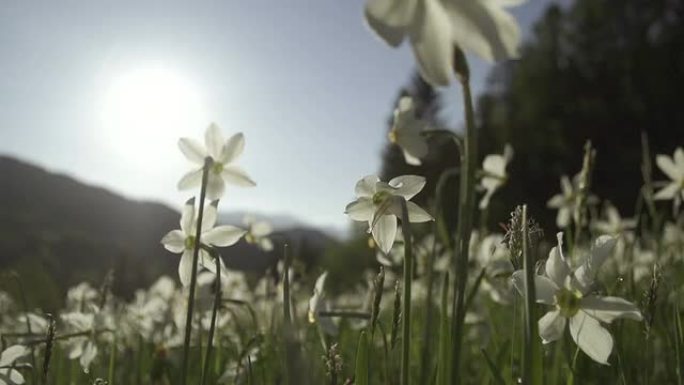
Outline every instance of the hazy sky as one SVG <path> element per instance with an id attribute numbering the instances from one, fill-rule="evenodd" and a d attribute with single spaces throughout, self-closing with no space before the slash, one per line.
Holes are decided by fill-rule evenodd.
<path id="1" fill-rule="evenodd" d="M 354 198 L 353 187 L 358 179 L 379 169 L 380 152 L 385 142 L 385 123 L 399 88 L 410 78 L 414 65 L 409 46 L 391 50 L 372 34 L 362 20 L 363 1 L 359 0 L 85 1 L 54 1 L 3 0 L 0 12 L 0 154 L 11 155 L 92 184 L 106 187 L 130 198 L 159 200 L 177 208 L 191 193 L 175 191 L 176 182 L 189 167 L 176 145 L 180 135 L 201 139 L 205 128 L 213 120 L 229 135 L 242 130 L 248 144 L 239 162 L 259 185 L 255 188 L 230 187 L 222 203 L 223 210 L 242 210 L 293 215 L 315 225 L 343 227 L 348 221 L 342 210 Z M 552 0 L 530 0 L 513 11 L 525 31 Z M 457 128 L 461 120 L 457 87 L 449 88 L 450 119 Z M 481 90 L 490 65 L 472 59 L 475 91 Z"/>

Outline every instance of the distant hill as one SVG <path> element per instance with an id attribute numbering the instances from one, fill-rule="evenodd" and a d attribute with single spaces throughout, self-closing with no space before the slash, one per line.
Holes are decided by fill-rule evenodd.
<path id="1" fill-rule="evenodd" d="M 179 212 L 159 203 L 129 200 L 104 189 L 86 185 L 67 176 L 51 173 L 43 169 L 12 158 L 0 156 L 0 262 L 0 271 L 16 271 L 19 275 L 32 304 L 43 307 L 56 306 L 62 299 L 66 288 L 86 279 L 96 284 L 113 268 L 115 275 L 114 291 L 122 295 L 131 295 L 135 289 L 147 286 L 163 273 L 177 277 L 178 256 L 163 249 L 159 241 L 165 233 L 178 227 Z M 319 230 L 302 227 L 292 219 L 289 228 L 280 227 L 275 235 L 277 246 L 288 240 L 297 254 L 308 261 L 315 261 L 334 240 Z M 280 252 L 265 253 L 243 241 L 234 246 L 221 251 L 227 265 L 237 269 L 262 271 L 276 262 Z M 0 289 L 16 292 L 16 280 L 0 278 Z M 219 222 L 237 217 L 227 213 Z"/>

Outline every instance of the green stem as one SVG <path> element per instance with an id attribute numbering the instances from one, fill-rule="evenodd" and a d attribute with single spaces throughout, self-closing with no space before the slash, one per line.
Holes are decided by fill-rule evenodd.
<path id="1" fill-rule="evenodd" d="M 530 250 L 529 239 L 529 231 L 527 211 L 527 205 L 522 205 L 522 239 L 523 265 L 525 277 L 525 301 L 524 312 L 525 326 L 523 344 L 523 383 L 528 384 L 541 384 L 541 369 L 537 346 L 537 342 L 535 338 L 537 327 L 537 323 L 535 315 L 535 307 L 536 297 L 535 284 L 534 259 Z"/>
<path id="2" fill-rule="evenodd" d="M 366 312 L 358 311 L 331 310 L 329 311 L 321 311 L 317 314 L 322 317 L 331 317 L 352 318 L 363 319 L 367 320 L 371 318 L 371 314 Z"/>
<path id="3" fill-rule="evenodd" d="M 217 273 L 216 277 L 215 293 L 210 326 L 205 357 L 200 384 L 205 385 L 209 370 L 213 345 L 213 340 L 215 332 L 217 316 L 221 301 L 222 290 L 221 283 L 221 270 L 220 257 L 219 253 L 212 249 L 211 253 L 215 260 Z"/>
<path id="4" fill-rule="evenodd" d="M 456 244 L 457 250 L 454 266 L 456 281 L 454 287 L 454 316 L 452 322 L 453 338 L 452 353 L 452 365 L 454 372 L 452 379 L 452 384 L 456 385 L 460 383 L 461 377 L 460 372 L 461 350 L 465 312 L 464 304 L 466 283 L 468 278 L 468 258 L 470 234 L 472 230 L 474 203 L 475 172 L 477 157 L 477 140 L 471 91 L 467 72 L 463 71 L 459 77 L 462 86 L 466 125 L 464 146 L 461 158 L 461 176 L 459 200 L 459 219 Z"/>
<path id="5" fill-rule="evenodd" d="M 404 248 L 403 279 L 404 280 L 403 293 L 402 339 L 401 385 L 408 385 L 410 376 L 410 343 L 411 321 L 411 290 L 412 278 L 413 256 L 412 241 L 406 200 L 402 198 L 397 198 L 401 202 L 402 216 L 401 225 L 404 238 Z"/>
<path id="6" fill-rule="evenodd" d="M 208 173 L 212 163 L 211 158 L 207 157 L 204 164 L 203 169 L 200 194 L 199 208 L 196 227 L 195 243 L 193 253 L 193 257 L 191 279 L 188 298 L 188 305 L 186 319 L 182 364 L 181 379 L 181 384 L 184 385 L 187 383 L 187 379 L 189 360 L 189 353 L 192 330 L 192 325 L 194 306 L 194 301 L 197 277 L 198 263 L 201 240 L 202 224 L 205 197 L 208 177 Z"/>
<path id="7" fill-rule="evenodd" d="M 116 334 L 114 334 L 113 337 L 110 349 L 110 353 L 108 369 L 108 385 L 113 385 L 114 383 L 114 370 L 115 366 L 116 348 Z"/>

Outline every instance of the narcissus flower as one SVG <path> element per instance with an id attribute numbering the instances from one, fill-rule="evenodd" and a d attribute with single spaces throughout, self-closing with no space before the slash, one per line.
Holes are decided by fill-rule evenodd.
<path id="1" fill-rule="evenodd" d="M 506 168 L 513 156 L 513 150 L 511 146 L 506 144 L 503 154 L 492 154 L 485 157 L 482 168 L 482 177 L 480 183 L 485 192 L 479 204 L 479 208 L 482 209 L 487 208 L 492 195 L 506 182 L 508 177 L 506 172 Z"/>
<path id="2" fill-rule="evenodd" d="M 15 361 L 28 354 L 30 350 L 26 347 L 21 345 L 13 345 L 4 350 L 0 355 L 0 385 L 17 385 L 24 384 L 24 379 L 21 373 L 17 370 L 13 368 Z"/>
<path id="3" fill-rule="evenodd" d="M 381 181 L 376 175 L 369 175 L 357 182 L 355 190 L 357 196 L 357 200 L 347 205 L 345 212 L 352 220 L 369 222 L 369 230 L 372 234 L 375 242 L 384 253 L 388 253 L 393 245 L 397 232 L 397 217 L 402 217 L 402 209 L 396 203 L 395 196 L 406 200 L 409 222 L 414 223 L 419 223 L 433 220 L 432 216 L 416 204 L 408 201 L 419 193 L 426 183 L 425 178 L 413 175 L 407 175 L 394 178 L 387 183 Z"/>
<path id="4" fill-rule="evenodd" d="M 557 226 L 562 229 L 568 226 L 570 223 L 576 202 L 576 193 L 574 185 L 566 175 L 561 178 L 561 193 L 553 196 L 547 203 L 547 207 L 559 210 L 558 211 L 556 221 Z"/>
<path id="5" fill-rule="evenodd" d="M 427 141 L 421 134 L 425 127 L 425 123 L 416 117 L 415 106 L 411 97 L 405 96 L 400 99 L 397 107 L 394 112 L 394 117 L 393 126 L 388 135 L 389 140 L 393 143 L 397 144 L 401 149 L 407 164 L 416 166 L 421 164 L 421 158 L 427 155 L 428 151 Z"/>
<path id="6" fill-rule="evenodd" d="M 677 205 L 684 199 L 684 149 L 680 147 L 676 149 L 672 158 L 666 155 L 661 154 L 656 157 L 656 162 L 661 171 L 671 179 L 668 184 L 654 195 L 654 199 L 659 200 L 674 200 Z"/>
<path id="7" fill-rule="evenodd" d="M 600 323 L 611 323 L 614 319 L 625 318 L 641 321 L 643 316 L 635 305 L 619 297 L 599 296 L 593 293 L 594 280 L 598 269 L 610 254 L 615 243 L 615 238 L 610 236 L 602 236 L 597 239 L 589 257 L 573 272 L 562 252 L 562 233 L 558 233 L 558 245 L 551 250 L 545 265 L 545 276 L 535 275 L 536 302 L 552 306 L 555 308 L 548 312 L 538 321 L 540 337 L 544 343 L 552 342 L 562 337 L 566 324 L 569 324 L 570 334 L 580 349 L 595 361 L 607 365 L 613 346 L 612 336 Z M 524 270 L 518 270 L 513 275 L 513 283 L 520 293 L 524 295 Z"/>
<path id="8" fill-rule="evenodd" d="M 191 138 L 181 138 L 178 144 L 180 149 L 188 160 L 199 165 L 200 167 L 184 175 L 178 183 L 179 190 L 189 189 L 201 185 L 203 166 L 207 157 L 211 158 L 212 163 L 208 176 L 206 195 L 208 199 L 213 200 L 221 198 L 224 192 L 226 183 L 249 187 L 257 185 L 239 166 L 232 163 L 243 153 L 245 142 L 242 132 L 235 134 L 226 141 L 223 137 L 218 126 L 212 123 L 205 132 L 205 146 Z"/>
<path id="9" fill-rule="evenodd" d="M 182 284 L 186 286 L 190 284 L 192 269 L 192 262 L 196 239 L 197 222 L 198 216 L 196 212 L 194 197 L 185 203 L 181 216 L 180 229 L 170 231 L 162 238 L 161 242 L 165 248 L 173 253 L 178 253 L 182 254 L 179 266 L 179 276 Z M 214 227 L 217 217 L 217 200 L 204 208 L 200 240 L 202 244 L 220 247 L 226 247 L 235 244 L 247 231 L 230 225 Z M 199 262 L 201 266 L 215 273 L 215 262 L 206 250 L 200 249 Z"/>
<path id="10" fill-rule="evenodd" d="M 397 47 L 408 36 L 422 75 L 432 85 L 448 85 L 452 77 L 453 69 L 454 47 L 473 52 L 488 61 L 501 60 L 516 57 L 520 40 L 520 30 L 515 20 L 505 8 L 525 2 L 522 0 L 368 0 L 365 10 L 365 18 L 370 27 L 390 46 Z"/>
<path id="11" fill-rule="evenodd" d="M 618 210 L 612 204 L 608 204 L 605 209 L 606 220 L 597 220 L 592 224 L 592 228 L 603 234 L 610 235 L 619 235 L 633 230 L 637 224 L 635 219 L 623 219 Z"/>
<path id="12" fill-rule="evenodd" d="M 243 223 L 247 230 L 245 237 L 245 239 L 248 243 L 257 245 L 261 249 L 264 251 L 273 251 L 273 242 L 267 237 L 272 233 L 272 228 L 269 222 L 262 220 L 258 220 L 254 217 L 250 215 L 246 215 L 243 219 Z"/>

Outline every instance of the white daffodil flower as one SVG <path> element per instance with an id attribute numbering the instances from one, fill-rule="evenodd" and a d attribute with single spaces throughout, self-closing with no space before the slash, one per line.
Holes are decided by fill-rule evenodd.
<path id="1" fill-rule="evenodd" d="M 555 308 L 548 312 L 538 321 L 540 337 L 544 343 L 549 343 L 562 337 L 565 327 L 569 323 L 570 334 L 581 350 L 598 363 L 608 365 L 608 359 L 612 351 L 613 341 L 611 334 L 600 323 L 610 323 L 617 318 L 625 318 L 641 321 L 643 316 L 635 305 L 619 297 L 599 296 L 592 293 L 595 277 L 598 269 L 610 254 L 615 243 L 615 238 L 610 236 L 602 236 L 597 239 L 589 257 L 573 272 L 562 251 L 562 233 L 558 233 L 558 245 L 551 250 L 545 265 L 545 276 L 535 275 L 536 302 L 552 306 Z M 524 295 L 525 278 L 523 269 L 513 273 L 513 283 L 520 293 Z"/>
<path id="2" fill-rule="evenodd" d="M 504 185 L 508 177 L 506 172 L 506 168 L 513 156 L 513 148 L 508 144 L 506 143 L 503 154 L 493 154 L 486 156 L 483 162 L 482 170 L 483 174 L 480 183 L 485 192 L 485 193 L 479 203 L 479 207 L 481 210 L 487 208 L 491 197 L 500 187 Z"/>
<path id="3" fill-rule="evenodd" d="M 656 163 L 662 172 L 668 176 L 671 180 L 668 184 L 654 195 L 654 200 L 674 200 L 678 206 L 684 198 L 684 149 L 680 147 L 676 149 L 672 158 L 666 155 L 661 154 L 656 156 Z"/>
<path id="4" fill-rule="evenodd" d="M 193 255 L 196 242 L 197 216 L 195 208 L 194 197 L 186 202 L 181 215 L 180 224 L 180 229 L 170 231 L 162 238 L 161 242 L 166 249 L 173 253 L 182 254 L 178 270 L 181 283 L 185 286 L 189 285 L 191 280 Z M 226 247 L 235 244 L 247 231 L 233 226 L 226 225 L 215 227 L 217 216 L 217 200 L 204 208 L 200 240 L 202 244 L 219 247 Z M 206 250 L 200 248 L 198 261 L 201 267 L 216 273 L 214 260 Z"/>
<path id="5" fill-rule="evenodd" d="M 27 347 L 20 345 L 13 345 L 4 350 L 0 355 L 0 385 L 19 385 L 24 384 L 25 381 L 21 373 L 17 370 L 13 368 L 15 361 L 31 352 Z"/>
<path id="6" fill-rule="evenodd" d="M 272 251 L 274 247 L 272 241 L 268 237 L 272 232 L 272 227 L 269 222 L 262 220 L 258 220 L 250 215 L 248 215 L 243 218 L 243 223 L 247 229 L 247 233 L 245 235 L 245 239 L 248 243 L 257 245 L 261 249 L 264 251 Z"/>
<path id="7" fill-rule="evenodd" d="M 592 226 L 594 229 L 602 234 L 611 235 L 619 235 L 630 231 L 636 228 L 636 219 L 623 219 L 618 210 L 614 206 L 609 204 L 605 207 L 606 220 L 597 220 L 593 222 Z"/>
<path id="8" fill-rule="evenodd" d="M 324 286 L 327 276 L 327 272 L 323 272 L 317 279 L 315 283 L 313 293 L 309 300 L 308 313 L 307 311 L 309 323 L 314 323 L 318 322 L 321 327 L 327 334 L 335 336 L 339 333 L 338 327 L 333 320 L 328 317 L 322 317 L 318 314 L 323 311 L 329 310 L 329 306 L 325 298 Z"/>
<path id="9" fill-rule="evenodd" d="M 181 138 L 178 143 L 180 149 L 188 160 L 199 165 L 200 167 L 184 175 L 178 183 L 178 189 L 183 190 L 193 188 L 201 185 L 203 166 L 207 157 L 211 158 L 212 164 L 208 174 L 206 193 L 208 199 L 213 200 L 221 198 L 225 189 L 225 183 L 248 187 L 257 185 L 241 168 L 233 163 L 242 153 L 245 145 L 244 137 L 242 133 L 235 134 L 226 141 L 223 137 L 218 126 L 212 123 L 205 132 L 205 146 L 191 138 Z"/>
<path id="10" fill-rule="evenodd" d="M 415 106 L 411 97 L 405 96 L 400 99 L 397 107 L 394 112 L 393 126 L 388 135 L 390 142 L 398 145 L 402 151 L 407 164 L 415 166 L 421 165 L 421 158 L 425 157 L 428 152 L 428 146 L 425 138 L 421 134 L 425 127 L 425 123 L 416 117 Z"/>
<path id="11" fill-rule="evenodd" d="M 392 202 L 393 197 L 399 197 L 405 199 L 410 223 L 421 223 L 433 220 L 432 216 L 416 204 L 408 201 L 421 191 L 426 182 L 424 177 L 412 175 L 401 176 L 394 178 L 387 183 L 381 181 L 376 175 L 369 175 L 357 182 L 355 190 L 358 199 L 346 206 L 345 212 L 352 220 L 369 222 L 369 230 L 372 234 L 375 242 L 384 253 L 389 252 L 395 240 L 397 232 L 397 217 L 401 217 L 402 209 Z"/>
<path id="12" fill-rule="evenodd" d="M 557 226 L 562 229 L 567 227 L 570 223 L 576 202 L 576 193 L 574 185 L 566 175 L 561 178 L 561 193 L 553 196 L 547 203 L 547 207 L 558 210 L 556 221 Z"/>
<path id="13" fill-rule="evenodd" d="M 365 10 L 365 18 L 371 29 L 390 46 L 397 47 L 408 36 L 422 75 L 431 85 L 440 86 L 448 85 L 452 77 L 453 69 L 454 47 L 458 47 L 465 51 L 470 51 L 489 61 L 498 61 L 516 57 L 521 36 L 518 24 L 506 8 L 520 4 L 525 0 L 368 0 Z"/>

